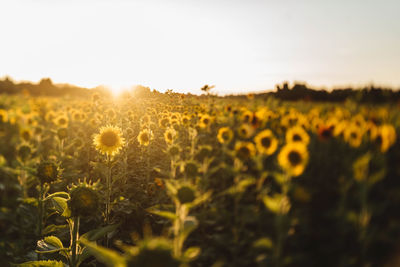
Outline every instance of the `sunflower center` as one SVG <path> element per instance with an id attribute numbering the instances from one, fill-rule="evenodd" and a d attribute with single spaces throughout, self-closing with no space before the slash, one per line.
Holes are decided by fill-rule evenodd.
<path id="1" fill-rule="evenodd" d="M 82 193 L 81 197 L 80 195 L 80 200 L 83 207 L 89 207 L 91 206 L 93 201 L 92 196 L 88 193 Z"/>
<path id="2" fill-rule="evenodd" d="M 242 146 L 238 151 L 239 156 L 243 158 L 245 158 L 249 157 L 250 153 L 250 151 L 246 146 Z"/>
<path id="3" fill-rule="evenodd" d="M 293 141 L 302 141 L 302 139 L 300 135 L 298 134 L 294 134 L 293 137 Z"/>
<path id="4" fill-rule="evenodd" d="M 327 128 L 327 129 L 322 130 L 321 135 L 322 137 L 326 138 L 330 138 L 332 134 L 332 132 L 331 128 Z"/>
<path id="5" fill-rule="evenodd" d="M 271 139 L 269 137 L 265 137 L 261 139 L 261 142 L 262 146 L 266 148 L 270 147 L 271 143 Z"/>
<path id="6" fill-rule="evenodd" d="M 143 142 L 148 142 L 149 140 L 149 138 L 147 134 L 145 133 L 143 133 L 140 138 L 142 141 Z"/>
<path id="7" fill-rule="evenodd" d="M 106 132 L 101 135 L 101 143 L 106 146 L 111 147 L 116 145 L 118 140 L 118 139 L 117 135 L 113 132 L 109 131 L 110 132 Z"/>
<path id="8" fill-rule="evenodd" d="M 230 138 L 228 131 L 224 131 L 222 134 L 222 138 L 225 140 L 229 140 Z"/>
<path id="9" fill-rule="evenodd" d="M 300 153 L 296 151 L 291 151 L 288 156 L 288 158 L 292 166 L 296 166 L 301 163 L 302 158 L 301 157 Z"/>

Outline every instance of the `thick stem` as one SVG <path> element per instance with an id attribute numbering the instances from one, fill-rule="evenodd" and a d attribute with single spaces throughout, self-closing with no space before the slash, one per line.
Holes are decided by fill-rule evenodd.
<path id="1" fill-rule="evenodd" d="M 71 266 L 73 267 L 77 266 L 77 249 L 78 251 L 77 241 L 79 237 L 79 228 L 80 218 L 81 217 L 77 216 L 74 218 L 72 236 L 71 249 L 72 253 L 71 262 Z"/>

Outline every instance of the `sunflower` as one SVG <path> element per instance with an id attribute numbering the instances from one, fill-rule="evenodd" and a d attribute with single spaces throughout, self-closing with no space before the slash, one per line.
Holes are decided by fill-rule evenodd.
<path id="1" fill-rule="evenodd" d="M 295 127 L 291 127 L 286 133 L 286 141 L 287 143 L 296 142 L 300 142 L 305 144 L 306 145 L 308 144 L 310 140 L 309 136 L 303 127 L 297 126 L 293 126 Z"/>
<path id="2" fill-rule="evenodd" d="M 219 129 L 217 137 L 218 141 L 222 144 L 226 144 L 230 143 L 233 137 L 233 133 L 231 129 L 227 127 L 223 127 Z"/>
<path id="3" fill-rule="evenodd" d="M 145 114 L 145 115 L 141 117 L 140 121 L 140 125 L 143 126 L 148 125 L 151 121 L 151 119 L 149 115 L 147 114 Z"/>
<path id="4" fill-rule="evenodd" d="M 245 160 L 255 155 L 255 147 L 253 143 L 249 142 L 242 142 L 240 141 L 235 144 L 235 147 L 236 155 L 239 159 L 244 160 Z"/>
<path id="5" fill-rule="evenodd" d="M 253 112 L 250 111 L 246 109 L 247 110 L 244 110 L 241 116 L 241 120 L 246 123 L 250 123 L 253 119 Z"/>
<path id="6" fill-rule="evenodd" d="M 95 145 L 97 150 L 103 154 L 107 154 L 108 156 L 112 156 L 116 155 L 125 143 L 125 141 L 123 137 L 122 136 L 122 132 L 120 128 L 116 126 L 108 125 L 107 126 L 100 128 L 100 133 L 94 136 L 93 140 L 94 144 Z"/>
<path id="7" fill-rule="evenodd" d="M 27 142 L 31 139 L 32 135 L 32 133 L 30 129 L 28 128 L 24 128 L 20 130 L 20 136 L 23 140 Z"/>
<path id="8" fill-rule="evenodd" d="M 253 127 L 252 127 L 248 124 L 243 124 L 239 127 L 238 131 L 238 135 L 243 139 L 247 139 L 251 137 L 253 135 L 254 131 Z"/>
<path id="9" fill-rule="evenodd" d="M 191 118 L 190 120 L 190 116 L 186 115 L 182 117 L 181 120 L 182 124 L 186 126 L 189 125 Z"/>
<path id="10" fill-rule="evenodd" d="M 321 125 L 318 129 L 318 136 L 320 140 L 325 141 L 329 139 L 333 136 L 334 128 L 334 126 Z"/>
<path id="11" fill-rule="evenodd" d="M 148 146 L 152 137 L 152 132 L 147 129 L 143 129 L 139 134 L 137 138 L 140 144 L 144 146 Z"/>
<path id="12" fill-rule="evenodd" d="M 8 118 L 8 112 L 5 110 L 4 109 L 0 109 L 0 121 L 3 122 L 7 122 Z"/>
<path id="13" fill-rule="evenodd" d="M 172 144 L 172 143 L 176 137 L 176 131 L 174 129 L 170 128 L 166 130 L 164 134 L 164 138 L 167 144 Z"/>
<path id="14" fill-rule="evenodd" d="M 58 175 L 58 171 L 57 167 L 54 162 L 50 161 L 44 161 L 40 163 L 37 168 L 37 176 L 42 183 L 48 183 L 52 182 L 56 180 Z"/>
<path id="15" fill-rule="evenodd" d="M 57 135 L 60 140 L 64 139 L 68 137 L 68 129 L 63 127 L 64 128 L 59 128 L 57 131 Z"/>
<path id="16" fill-rule="evenodd" d="M 278 142 L 271 130 L 267 129 L 266 129 L 255 136 L 254 140 L 258 151 L 263 154 L 269 155 L 273 154 L 276 150 L 278 145 Z"/>
<path id="17" fill-rule="evenodd" d="M 211 123 L 211 117 L 209 115 L 205 114 L 200 117 L 199 125 L 201 129 L 202 127 L 203 129 L 208 127 Z"/>
<path id="18" fill-rule="evenodd" d="M 62 114 L 63 115 L 60 115 L 54 119 L 54 123 L 59 126 L 62 127 L 66 127 L 68 124 L 68 117 Z"/>
<path id="19" fill-rule="evenodd" d="M 378 129 L 378 133 L 376 139 L 377 143 L 380 147 L 381 152 L 383 153 L 387 151 L 396 141 L 396 131 L 393 126 L 388 124 L 383 124 L 385 125 L 381 125 Z"/>
<path id="20" fill-rule="evenodd" d="M 164 117 L 159 120 L 159 125 L 160 127 L 165 129 L 170 123 L 170 119 L 168 117 Z"/>
<path id="21" fill-rule="evenodd" d="M 278 161 L 281 167 L 288 172 L 291 176 L 298 176 L 303 173 L 306 166 L 308 162 L 308 151 L 306 145 L 300 142 L 293 142 L 289 143 L 282 148 L 278 156 Z"/>
<path id="22" fill-rule="evenodd" d="M 350 146 L 355 147 L 355 148 L 360 146 L 362 142 L 363 134 L 363 132 L 361 128 L 352 123 L 345 129 L 344 130 L 344 137 L 345 141 L 349 143 Z"/>
<path id="23" fill-rule="evenodd" d="M 71 211 L 71 214 L 73 217 L 78 216 L 86 217 L 93 216 L 97 213 L 100 207 L 100 197 L 97 191 L 93 188 L 85 183 L 79 185 L 72 188 L 70 192 L 70 200 L 68 201 L 68 205 Z"/>

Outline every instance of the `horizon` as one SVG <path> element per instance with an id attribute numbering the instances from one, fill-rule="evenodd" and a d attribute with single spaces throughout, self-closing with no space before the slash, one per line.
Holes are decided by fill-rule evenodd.
<path id="1" fill-rule="evenodd" d="M 232 1 L 206 1 L 200 2 L 175 0 L 167 2 L 152 0 L 144 3 L 137 1 L 80 1 L 58 2 L 44 0 L 33 2 L 28 0 L 14 1 L 7 0 L 0 4 L 6 12 L 0 19 L 0 23 L 4 25 L 3 36 L 11 37 L 0 44 L 0 77 L 9 76 L 16 81 L 38 81 L 45 77 L 51 78 L 54 83 L 66 83 L 88 88 L 102 85 L 111 88 L 115 92 L 137 85 L 141 85 L 163 92 L 168 89 L 183 93 L 202 94 L 200 89 L 204 84 L 215 85 L 213 92 L 221 95 L 254 93 L 276 89 L 275 85 L 285 81 L 306 83 L 309 87 L 330 90 L 340 87 L 360 87 L 373 85 L 398 89 L 400 85 L 400 54 L 398 50 L 400 43 L 400 24 L 396 12 L 400 6 L 398 1 L 387 1 L 383 4 L 378 1 L 337 1 L 333 3 L 323 3 L 316 1 L 252 1 L 248 2 Z"/>

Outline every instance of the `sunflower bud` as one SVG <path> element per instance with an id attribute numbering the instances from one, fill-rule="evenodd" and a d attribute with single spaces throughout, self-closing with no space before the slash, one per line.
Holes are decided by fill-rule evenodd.
<path id="1" fill-rule="evenodd" d="M 192 202 L 195 198 L 195 193 L 193 189 L 187 186 L 183 186 L 178 190 L 177 195 L 180 202 L 181 203 L 183 204 Z"/>

